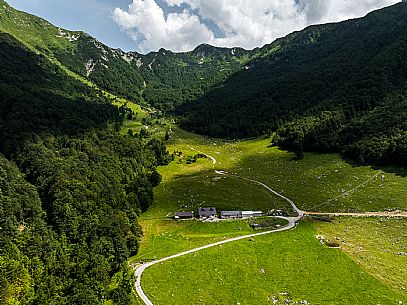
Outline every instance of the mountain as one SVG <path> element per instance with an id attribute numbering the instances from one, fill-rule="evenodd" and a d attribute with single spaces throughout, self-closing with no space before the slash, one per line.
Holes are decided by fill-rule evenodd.
<path id="1" fill-rule="evenodd" d="M 113 121 L 119 119 L 119 113 L 116 107 L 112 106 L 110 101 L 102 97 L 82 83 L 68 76 L 62 69 L 48 61 L 45 57 L 37 54 L 23 45 L 13 37 L 8 34 L 0 33 L 0 135 L 0 152 L 9 156 L 19 148 L 21 144 L 37 135 L 48 134 L 59 135 L 63 134 L 74 135 L 93 128 L 106 126 L 109 121 Z"/>
<path id="2" fill-rule="evenodd" d="M 251 52 L 238 48 L 229 49 L 225 48 L 218 48 L 207 45 L 201 45 L 191 52 L 179 53 L 175 53 L 161 49 L 159 52 L 155 52 L 145 55 L 141 61 L 142 65 L 140 67 L 141 72 L 146 81 L 147 85 L 144 95 L 147 102 L 151 105 L 160 109 L 168 111 L 172 111 L 175 107 L 195 100 L 213 88 L 221 84 L 232 74 L 241 69 L 251 56 Z"/>
<path id="3" fill-rule="evenodd" d="M 152 106 L 170 115 L 178 115 L 183 127 L 198 133 L 219 137 L 234 138 L 251 137 L 266 134 L 276 133 L 275 144 L 288 149 L 341 152 L 345 155 L 363 162 L 387 163 L 401 157 L 399 144 L 404 138 L 404 120 L 399 115 L 383 123 L 384 118 L 399 112 L 404 106 L 406 71 L 405 63 L 406 9 L 405 2 L 374 12 L 363 18 L 332 24 L 312 26 L 302 31 L 293 33 L 266 46 L 249 51 L 238 48 L 219 48 L 207 45 L 201 45 L 191 52 L 177 53 L 162 49 L 145 55 L 109 48 L 83 32 L 73 32 L 58 28 L 40 18 L 15 10 L 0 0 L 0 30 L 10 34 L 26 46 L 80 79 L 87 85 L 97 86 L 119 96 Z"/>
<path id="4" fill-rule="evenodd" d="M 181 53 L 175 53 L 162 49 L 158 52 L 154 52 L 144 55 L 134 52 L 124 52 L 119 49 L 112 49 L 85 33 L 70 31 L 56 27 L 41 18 L 16 10 L 10 6 L 4 0 L 0 0 L 0 31 L 10 34 L 29 48 L 55 62 L 72 72 L 106 90 L 116 95 L 141 103 L 144 99 L 149 104 L 164 111 L 168 111 L 185 102 L 194 100 L 205 93 L 211 88 L 222 82 L 231 74 L 242 68 L 243 64 L 248 61 L 251 52 L 238 48 L 231 49 L 217 48 L 207 45 L 201 45 L 191 52 Z"/>
<path id="5" fill-rule="evenodd" d="M 183 126 L 199 133 L 230 138 L 273 134 L 273 144 L 294 150 L 300 159 L 304 149 L 319 151 L 340 151 L 346 156 L 363 163 L 407 165 L 407 6 L 405 2 L 372 13 L 365 17 L 336 24 L 313 26 L 278 40 L 269 45 L 249 51 L 238 48 L 228 49 L 202 45 L 190 52 L 177 54 L 163 49 L 145 55 L 109 48 L 85 33 L 61 29 L 40 18 L 16 10 L 0 0 L 0 301 L 8 304 L 134 304 L 132 273 L 127 264 L 128 257 L 137 253 L 142 232 L 136 218 L 154 202 L 153 189 L 161 181 L 155 167 L 167 164 L 170 158 L 163 142 L 144 134 L 122 135 L 119 131 L 123 118 L 132 115 L 125 107 L 115 108 L 107 92 L 156 107 L 169 115 L 178 114 Z"/>
<path id="6" fill-rule="evenodd" d="M 365 17 L 334 24 L 312 26 L 300 32 L 296 32 L 265 47 L 254 51 L 253 59 L 246 63 L 246 69 L 242 69 L 233 74 L 223 83 L 195 101 L 179 106 L 176 112 L 185 118 L 182 123 L 185 128 L 199 133 L 214 136 L 231 138 L 256 136 L 275 131 L 277 135 L 274 139 L 275 143 L 286 148 L 302 150 L 303 148 L 316 151 L 341 151 L 346 155 L 362 162 L 395 163 L 406 165 L 406 126 L 407 36 L 407 4 L 403 2 L 371 13 Z"/>
<path id="7" fill-rule="evenodd" d="M 85 33 L 68 31 L 54 26 L 48 22 L 40 18 L 14 9 L 5 2 L 0 0 L 0 31 L 8 33 L 17 39 L 23 44 L 32 50 L 43 55 L 52 61 L 56 62 L 82 77 L 86 78 L 93 82 L 102 88 L 124 97 L 136 100 L 140 98 L 142 87 L 143 89 L 143 79 L 136 69 L 129 69 L 130 65 L 116 51 L 109 48 Z"/>

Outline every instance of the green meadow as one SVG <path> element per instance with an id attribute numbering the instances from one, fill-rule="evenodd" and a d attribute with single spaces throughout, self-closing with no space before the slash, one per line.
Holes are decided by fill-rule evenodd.
<path id="1" fill-rule="evenodd" d="M 404 298 L 407 298 L 407 219 L 381 218 L 374 217 L 362 218 L 342 217 L 337 219 L 332 223 L 319 223 L 316 227 L 320 236 L 327 240 L 340 244 L 340 249 L 356 262 L 361 269 L 371 274 L 396 292 L 402 294 Z"/>
<path id="2" fill-rule="evenodd" d="M 169 152 L 174 155 L 174 161 L 158 170 L 164 180 L 155 190 L 155 204 L 138 218 L 144 232 L 138 256 L 132 259 L 131 263 L 160 258 L 227 238 L 254 233 L 247 221 L 231 221 L 216 223 L 205 223 L 198 221 L 175 221 L 170 218 L 175 211 L 196 211 L 199 206 L 213 206 L 220 210 L 263 210 L 281 209 L 291 213 L 291 207 L 279 197 L 269 192 L 263 187 L 245 179 L 250 179 L 262 182 L 295 201 L 300 209 L 318 212 L 386 211 L 407 209 L 407 182 L 406 173 L 394 168 L 375 168 L 348 163 L 336 154 L 306 153 L 304 160 L 295 160 L 294 154 L 271 147 L 269 138 L 235 141 L 206 138 L 172 127 L 167 145 Z M 395 250 L 389 250 L 395 236 L 400 236 L 399 245 L 407 244 L 407 237 L 399 233 L 405 229 L 405 221 L 356 218 L 338 218 L 332 223 L 304 221 L 293 231 L 255 238 L 255 241 L 240 241 L 199 252 L 149 268 L 143 275 L 143 287 L 155 304 L 274 304 L 284 304 L 284 300 L 289 299 L 293 302 L 307 301 L 312 304 L 396 304 L 400 301 L 406 302 L 405 282 L 406 256 L 400 255 L 394 258 Z M 348 248 L 339 241 L 340 248 L 331 248 L 320 243 L 316 235 L 325 236 L 329 240 L 344 236 L 347 245 L 357 245 L 365 250 L 361 252 L 355 247 Z M 197 154 L 207 154 L 209 158 L 197 158 L 191 162 Z M 385 221 L 386 230 L 381 230 L 379 225 L 381 221 Z M 383 254 L 382 247 L 390 251 Z"/>
<path id="3" fill-rule="evenodd" d="M 355 261 L 340 249 L 330 248 L 320 243 L 316 237 L 317 233 L 316 224 L 311 221 L 303 221 L 295 230 L 249 239 L 212 248 L 152 266 L 143 274 L 143 287 L 154 304 L 246 304 L 250 305 L 261 304 L 292 304 L 303 301 L 303 304 L 336 304 L 341 305 L 352 304 L 396 304 L 407 301 L 407 296 L 400 291 L 393 289 L 361 268 Z"/>

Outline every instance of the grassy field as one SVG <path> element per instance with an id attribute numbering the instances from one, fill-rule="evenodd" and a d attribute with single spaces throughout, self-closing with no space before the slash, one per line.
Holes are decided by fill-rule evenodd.
<path id="1" fill-rule="evenodd" d="M 177 158 L 167 166 L 160 168 L 160 172 L 163 177 L 163 181 L 155 190 L 155 205 L 137 219 L 142 226 L 144 235 L 142 239 L 139 254 L 130 261 L 134 262 L 146 259 L 159 258 L 180 252 L 228 237 L 253 233 L 247 222 L 204 223 L 197 221 L 187 222 L 170 220 L 173 212 L 178 211 L 193 211 L 197 214 L 197 208 L 201 206 L 214 206 L 219 210 L 259 210 L 268 211 L 272 209 L 284 209 L 290 211 L 292 207 L 283 200 L 258 185 L 233 177 L 217 175 L 214 168 L 223 168 L 222 164 L 230 163 L 230 156 L 224 155 L 226 149 L 235 143 L 207 139 L 176 129 L 168 146 L 170 152 L 182 152 L 182 156 Z M 217 161 L 216 165 L 208 158 L 198 159 L 196 163 L 186 164 L 187 157 L 198 154 L 197 150 L 214 155 Z M 220 148 L 222 153 L 218 152 L 218 147 Z"/>
<path id="2" fill-rule="evenodd" d="M 301 209 L 309 211 L 366 211 L 407 210 L 407 182 L 406 173 L 392 168 L 373 168 L 366 166 L 355 166 L 343 160 L 336 154 L 319 154 L 307 153 L 304 160 L 295 160 L 293 154 L 270 146 L 267 138 L 244 141 L 228 141 L 201 137 L 173 127 L 167 147 L 170 153 L 176 153 L 175 160 L 165 167 L 159 169 L 164 181 L 155 190 L 156 204 L 139 218 L 144 234 L 138 256 L 133 258 L 133 262 L 163 257 L 226 238 L 254 232 L 246 222 L 204 223 L 196 221 L 173 221 L 168 218 L 175 211 L 189 211 L 201 206 L 215 206 L 218 210 L 235 209 L 253 210 L 290 209 L 286 202 L 260 186 L 238 177 L 243 177 L 263 182 L 296 202 Z M 279 305 L 288 297 L 294 301 L 306 300 L 312 304 L 397 304 L 401 300 L 406 301 L 406 256 L 393 254 L 406 252 L 403 248 L 407 241 L 405 237 L 406 222 L 401 220 L 360 219 L 344 218 L 331 223 L 316 223 L 308 221 L 302 224 L 294 231 L 258 238 L 253 242 L 245 241 L 226 245 L 174 260 L 147 270 L 143 279 L 145 290 L 156 304 L 272 304 L 273 300 L 279 300 Z M 341 249 L 333 249 L 320 244 L 315 235 L 322 235 L 328 239 L 340 238 Z M 201 158 L 191 165 L 187 160 L 200 153 L 204 153 L 216 159 L 216 163 L 210 158 Z M 224 171 L 228 173 L 225 177 L 215 171 Z"/>
<path id="3" fill-rule="evenodd" d="M 338 243 L 343 251 L 356 262 L 362 269 L 371 274 L 396 292 L 402 294 L 406 300 L 407 296 L 407 219 L 369 218 L 345 218 L 336 219 L 333 223 L 319 223 L 316 227 L 319 235 L 323 236 L 324 239 Z"/>
<path id="4" fill-rule="evenodd" d="M 246 141 L 232 142 L 205 138 L 176 129 L 168 146 L 170 152 L 177 151 L 183 152 L 183 156 L 194 155 L 198 151 L 203 152 L 216 158 L 217 164 L 211 164 L 210 160 L 205 160 L 193 165 L 188 165 L 177 159 L 170 165 L 160 170 L 164 178 L 164 183 L 175 183 L 176 179 L 190 180 L 196 189 L 200 184 L 201 189 L 194 192 L 194 196 L 208 196 L 211 192 L 210 188 L 206 187 L 206 179 L 196 182 L 198 176 L 208 176 L 208 170 L 213 172 L 212 178 L 216 177 L 214 170 L 224 170 L 242 177 L 250 178 L 265 183 L 294 200 L 302 210 L 327 212 L 336 211 L 380 211 L 402 209 L 407 210 L 407 171 L 396 170 L 392 168 L 373 169 L 367 166 L 355 166 L 343 160 L 336 154 L 324 154 L 306 153 L 304 160 L 295 160 L 293 154 L 274 147 L 269 147 L 269 138 Z M 242 186 L 248 182 L 240 181 Z"/>
<path id="5" fill-rule="evenodd" d="M 258 232 L 249 226 L 254 220 L 235 220 L 216 222 L 183 221 L 160 220 L 162 221 L 147 221 L 143 222 L 144 242 L 137 256 L 132 259 L 131 262 L 137 262 L 141 260 L 148 260 L 161 258 L 178 253 L 227 238 L 250 234 Z M 274 219 L 274 225 L 285 226 L 287 221 L 280 219 Z"/>
<path id="6" fill-rule="evenodd" d="M 355 262 L 339 249 L 330 248 L 320 243 L 315 236 L 319 233 L 313 222 L 305 221 L 295 230 L 268 236 L 256 237 L 253 241 L 245 240 L 209 249 L 154 266 L 147 270 L 143 276 L 143 285 L 154 304 L 273 304 L 273 300 L 279 300 L 274 304 L 284 304 L 284 300 L 289 298 L 293 302 L 305 300 L 311 304 L 383 304 L 396 304 L 400 301 L 407 301 L 406 296 L 391 289 L 385 284 L 366 272 Z"/>

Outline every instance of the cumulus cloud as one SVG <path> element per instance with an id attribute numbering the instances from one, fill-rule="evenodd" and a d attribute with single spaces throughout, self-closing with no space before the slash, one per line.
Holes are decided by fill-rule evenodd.
<path id="1" fill-rule="evenodd" d="M 129 7 L 128 12 L 116 7 L 113 16 L 115 22 L 124 30 L 130 34 L 133 39 L 137 42 L 141 51 L 145 51 L 156 50 L 162 47 L 173 50 L 180 51 L 190 50 L 199 44 L 205 41 L 212 41 L 215 37 L 205 24 L 201 23 L 198 16 L 192 14 L 186 10 L 179 13 L 173 13 L 165 16 L 164 11 L 157 4 L 154 0 L 133 0 L 133 2 Z"/>
<path id="2" fill-rule="evenodd" d="M 365 15 L 370 11 L 399 2 L 399 0 L 259 0 L 164 0 L 168 7 L 179 8 L 178 12 L 166 14 L 155 0 L 134 0 L 127 10 L 115 9 L 113 16 L 116 23 L 136 41 L 141 51 L 157 50 L 161 47 L 175 51 L 185 51 L 190 50 L 202 43 L 207 43 L 218 46 L 252 48 L 266 44 L 293 31 L 302 29 L 308 25 L 318 23 L 334 22 Z M 206 24 L 215 25 L 222 34 L 219 38 L 215 36 L 213 28 Z"/>
<path id="3" fill-rule="evenodd" d="M 299 0 L 299 6 L 303 8 L 306 18 L 308 24 L 318 23 L 335 22 L 362 16 L 371 11 L 400 2 L 400 0 L 361 0 L 357 1 L 351 0 Z"/>

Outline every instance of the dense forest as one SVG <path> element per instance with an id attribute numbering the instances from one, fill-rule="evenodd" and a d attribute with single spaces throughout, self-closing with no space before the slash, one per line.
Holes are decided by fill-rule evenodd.
<path id="1" fill-rule="evenodd" d="M 143 62 L 151 64 L 144 64 L 139 68 L 146 81 L 146 88 L 143 93 L 143 97 L 147 103 L 161 110 L 165 113 L 172 113 L 176 107 L 185 103 L 194 101 L 216 86 L 223 83 L 230 75 L 241 69 L 243 64 L 248 60 L 250 52 L 239 48 L 228 49 L 224 48 L 218 48 L 208 45 L 200 45 L 194 51 L 183 53 L 175 53 L 162 49 L 158 52 L 153 52 L 143 56 Z"/>
<path id="2" fill-rule="evenodd" d="M 407 152 L 405 144 L 407 127 L 405 114 L 407 74 L 407 3 L 400 3 L 394 6 L 373 12 L 366 17 L 334 24 L 312 26 L 300 32 L 293 33 L 263 48 L 264 56 L 259 56 L 248 63 L 248 69 L 239 71 L 227 79 L 223 86 L 214 89 L 194 102 L 184 104 L 177 108 L 177 113 L 183 117 L 182 126 L 196 132 L 213 136 L 232 138 L 251 137 L 276 132 L 274 143 L 283 147 L 297 150 L 330 151 L 340 152 L 361 162 L 405 165 Z"/>
<path id="3" fill-rule="evenodd" d="M 57 66 L 52 64 L 44 57 L 35 53 L 8 34 L 1 33 L 0 38 L 0 288 L 1 304 L 99 304 L 110 299 L 113 304 L 130 304 L 132 299 L 132 274 L 127 267 L 127 258 L 137 253 L 141 231 L 137 223 L 137 216 L 153 203 L 153 187 L 159 184 L 161 178 L 155 168 L 168 162 L 169 157 L 165 147 L 161 141 L 136 134 L 123 136 L 118 131 L 126 111 L 112 106 L 110 102 L 96 91 L 68 76 Z"/>

